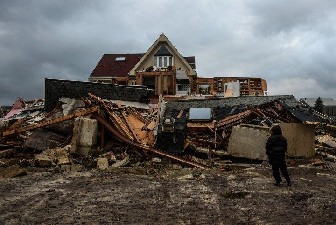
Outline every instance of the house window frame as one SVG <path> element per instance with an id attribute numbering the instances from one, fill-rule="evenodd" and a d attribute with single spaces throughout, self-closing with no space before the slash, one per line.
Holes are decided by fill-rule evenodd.
<path id="1" fill-rule="evenodd" d="M 173 66 L 174 60 L 173 61 L 173 56 L 154 56 L 154 61 L 153 65 L 159 68 L 167 68 L 169 66 Z"/>

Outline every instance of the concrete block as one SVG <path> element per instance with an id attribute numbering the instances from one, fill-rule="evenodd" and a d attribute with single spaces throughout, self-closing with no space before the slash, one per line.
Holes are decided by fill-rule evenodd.
<path id="1" fill-rule="evenodd" d="M 129 155 L 125 156 L 125 158 L 116 162 L 117 163 L 112 164 L 111 167 L 121 167 L 127 165 L 129 162 L 129 156 L 127 156 Z"/>
<path id="2" fill-rule="evenodd" d="M 101 170 L 105 170 L 107 169 L 109 165 L 108 163 L 108 159 L 106 158 L 98 158 L 97 163 L 97 169 Z"/>
<path id="3" fill-rule="evenodd" d="M 62 165 L 67 164 L 71 164 L 71 162 L 68 155 L 62 155 L 58 157 L 57 160 L 57 164 Z"/>
<path id="4" fill-rule="evenodd" d="M 71 165 L 61 165 L 61 171 L 66 172 L 70 172 L 71 170 Z"/>
<path id="5" fill-rule="evenodd" d="M 74 125 L 73 134 L 72 145 L 82 146 L 89 147 L 93 146 L 97 144 L 98 124 L 96 120 L 87 118 L 81 118 L 76 118 L 75 121 Z"/>
<path id="6" fill-rule="evenodd" d="M 80 118 L 81 122 L 81 128 L 80 133 L 79 140 L 78 144 L 81 146 L 93 146 L 97 144 L 98 127 L 98 123 L 97 120 L 86 118 Z"/>
<path id="7" fill-rule="evenodd" d="M 35 155 L 34 157 L 36 165 L 42 167 L 47 167 L 51 166 L 52 163 L 52 159 L 48 156 L 42 153 L 42 154 Z"/>
<path id="8" fill-rule="evenodd" d="M 80 164 L 72 164 L 71 167 L 71 171 L 75 172 L 79 172 L 83 171 L 83 166 Z"/>

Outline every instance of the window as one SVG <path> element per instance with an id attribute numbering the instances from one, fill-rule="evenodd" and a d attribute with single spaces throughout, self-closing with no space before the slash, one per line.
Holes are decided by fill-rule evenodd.
<path id="1" fill-rule="evenodd" d="M 164 67 L 167 67 L 168 65 L 167 61 L 168 59 L 167 58 L 169 57 L 163 57 L 164 63 L 163 62 Z"/>
<path id="2" fill-rule="evenodd" d="M 165 68 L 169 66 L 172 66 L 173 64 L 173 57 L 171 56 L 155 56 L 154 59 L 154 66 L 156 66 L 160 68 L 162 67 Z"/>
<path id="3" fill-rule="evenodd" d="M 190 85 L 188 84 L 178 84 L 178 89 L 177 87 L 178 91 L 189 91 L 190 89 Z"/>
<path id="4" fill-rule="evenodd" d="M 164 57 L 158 57 L 159 63 L 158 62 L 159 67 L 162 67 L 162 58 Z"/>
<path id="5" fill-rule="evenodd" d="M 162 44 L 155 54 L 154 55 L 154 66 L 161 68 L 161 67 L 166 68 L 169 66 L 173 66 L 173 53 L 172 55 L 165 44 Z"/>

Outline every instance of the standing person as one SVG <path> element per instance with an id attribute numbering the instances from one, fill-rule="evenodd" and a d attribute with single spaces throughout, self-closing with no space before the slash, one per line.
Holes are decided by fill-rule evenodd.
<path id="1" fill-rule="evenodd" d="M 276 183 L 275 184 L 276 186 L 280 186 L 281 179 L 280 172 L 280 170 L 282 174 L 286 180 L 288 186 L 291 186 L 291 183 L 287 168 L 285 158 L 286 160 L 287 144 L 287 139 L 283 136 L 282 135 L 282 131 L 280 126 L 278 125 L 274 125 L 270 130 L 272 134 L 271 135 L 268 139 L 266 145 L 266 153 L 268 157 L 270 163 L 272 167 L 273 175 Z"/>

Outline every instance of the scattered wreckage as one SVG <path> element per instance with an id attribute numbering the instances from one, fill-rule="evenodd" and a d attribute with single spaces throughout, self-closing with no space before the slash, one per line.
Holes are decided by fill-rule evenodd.
<path id="1" fill-rule="evenodd" d="M 95 167 L 103 170 L 110 167 L 133 166 L 148 162 L 157 162 L 163 158 L 192 167 L 205 168 L 212 168 L 218 158 L 231 156 L 247 158 L 255 160 L 265 160 L 264 143 L 268 136 L 268 129 L 275 123 L 280 123 L 289 139 L 289 155 L 293 157 L 313 157 L 317 151 L 330 161 L 336 159 L 335 124 L 331 119 L 306 106 L 302 106 L 293 96 L 249 96 L 229 98 L 195 99 L 171 100 L 166 102 L 160 97 L 158 104 L 102 99 L 93 94 L 87 96 L 80 99 L 61 98 L 56 106 L 51 110 L 45 112 L 43 99 L 27 102 L 22 99 L 18 99 L 11 110 L 1 121 L 0 167 L 8 167 L 14 165 L 21 167 L 36 167 L 52 168 L 56 170 L 76 170 Z M 315 146 L 315 133 L 318 133 L 316 140 Z M 22 174 L 22 170 L 18 170 L 18 174 Z"/>

